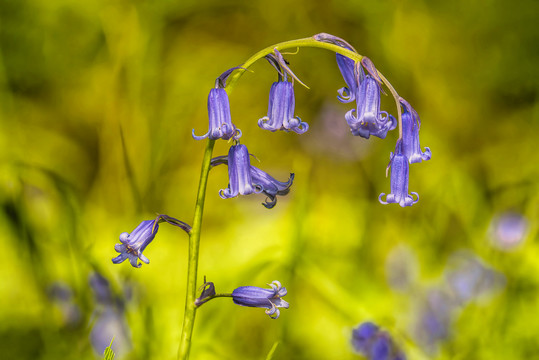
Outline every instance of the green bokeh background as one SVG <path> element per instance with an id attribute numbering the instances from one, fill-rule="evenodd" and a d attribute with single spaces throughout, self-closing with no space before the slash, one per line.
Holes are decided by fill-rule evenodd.
<path id="1" fill-rule="evenodd" d="M 203 227 L 199 273 L 215 283 L 219 292 L 228 292 L 241 285 L 262 286 L 278 278 L 287 288 L 290 307 L 274 322 L 262 310 L 236 306 L 228 299 L 215 299 L 198 310 L 192 349 L 192 359 L 263 359 L 277 341 L 274 359 L 362 359 L 350 347 L 350 330 L 367 319 L 385 328 L 411 359 L 531 359 L 539 356 L 539 267 L 537 238 L 539 155 L 537 148 L 539 124 L 539 31 L 536 25 L 539 4 L 535 1 L 318 1 L 136 1 L 0 0 L 0 238 L 2 251 L 0 293 L 0 359 L 97 359 L 88 335 L 106 306 L 95 300 L 87 278 L 97 271 L 110 282 L 115 296 L 123 300 L 126 330 L 117 330 L 117 359 L 175 359 L 182 321 L 186 280 L 187 236 L 165 223 L 145 253 L 152 262 L 139 269 L 110 263 L 119 234 L 160 213 L 191 222 L 204 143 L 191 140 L 191 128 L 201 135 L 207 128 L 207 94 L 218 74 L 240 64 L 257 51 L 271 44 L 324 32 L 343 37 L 372 61 L 422 116 L 421 144 L 432 148 L 433 160 L 411 166 L 410 190 L 420 193 L 420 202 L 410 208 L 378 204 L 377 195 L 390 189 L 384 172 L 397 135 L 392 131 L 385 140 L 351 137 L 343 116 L 353 106 L 338 103 L 335 91 L 344 85 L 333 54 L 320 49 L 304 49 L 287 57 L 294 71 L 311 89 L 296 86 L 296 113 L 312 127 L 306 134 L 272 133 L 258 129 L 257 120 L 266 114 L 269 86 L 277 77 L 265 60 L 255 64 L 242 78 L 230 96 L 233 120 L 243 133 L 242 141 L 259 160 L 258 166 L 283 181 L 291 171 L 297 176 L 291 192 L 270 211 L 260 205 L 264 197 L 255 195 L 222 201 L 217 192 L 228 184 L 226 166 L 211 171 Z M 448 260 L 458 251 L 474 253 L 504 278 L 489 296 L 459 307 L 452 316 L 449 337 L 433 349 L 425 348 L 414 334 L 423 299 L 433 289 L 445 288 L 443 277 Z M 490 245 L 487 231 L 494 215 L 507 211 L 522 213 L 529 221 L 529 230 L 521 246 L 506 253 Z M 417 269 L 413 284 L 398 292 L 388 284 L 388 255 L 396 252 L 405 269 Z M 60 283 L 72 290 L 72 299 L 63 303 L 50 298 L 51 285 Z M 66 303 L 80 311 L 78 321 L 71 321 L 65 310 Z M 213 154 L 225 155 L 230 144 L 219 140 Z M 382 107 L 395 114 L 392 100 L 385 97 Z"/>

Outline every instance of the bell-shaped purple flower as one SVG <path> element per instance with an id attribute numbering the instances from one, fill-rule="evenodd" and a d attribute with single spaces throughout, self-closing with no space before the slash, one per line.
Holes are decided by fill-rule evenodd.
<path id="1" fill-rule="evenodd" d="M 359 88 L 356 95 L 357 109 L 353 109 L 346 113 L 345 117 L 348 124 L 353 135 L 363 137 L 367 139 L 372 135 L 381 138 L 385 138 L 389 130 L 393 130 L 397 125 L 396 119 L 384 111 L 380 111 L 380 84 L 370 75 L 366 75 Z"/>
<path id="2" fill-rule="evenodd" d="M 251 168 L 250 161 L 250 156 L 247 147 L 241 144 L 231 146 L 228 155 L 228 162 L 229 184 L 228 188 L 220 190 L 219 194 L 221 198 L 225 199 L 235 197 L 239 195 L 248 195 L 254 193 L 258 193 L 262 192 L 262 188 L 253 183 L 250 168 Z"/>
<path id="3" fill-rule="evenodd" d="M 276 203 L 276 195 L 287 195 L 293 182 L 294 174 L 292 174 L 287 182 L 282 182 L 278 181 L 265 172 L 255 167 L 250 164 L 250 156 L 245 145 L 238 144 L 231 147 L 229 151 L 228 157 L 220 156 L 211 160 L 212 167 L 222 164 L 228 164 L 229 178 L 229 185 L 227 189 L 220 190 L 219 194 L 223 199 L 230 198 L 240 195 L 248 195 L 254 193 L 263 193 L 268 197 L 263 205 L 267 208 L 273 208 Z"/>
<path id="4" fill-rule="evenodd" d="M 289 308 L 289 304 L 281 298 L 287 294 L 286 288 L 281 286 L 280 281 L 274 281 L 270 284 L 268 284 L 272 289 L 267 289 L 251 286 L 244 286 L 237 288 L 232 292 L 232 296 L 234 303 L 241 306 L 252 307 L 266 308 L 265 313 L 273 319 L 277 319 L 280 315 L 278 308 Z"/>
<path id="5" fill-rule="evenodd" d="M 294 179 L 294 174 L 291 172 L 290 177 L 287 182 L 281 182 L 275 179 L 271 176 L 265 172 L 251 165 L 251 175 L 253 183 L 257 184 L 263 188 L 262 193 L 267 196 L 266 202 L 262 203 L 267 209 L 273 208 L 276 204 L 277 200 L 276 195 L 288 195 Z"/>
<path id="6" fill-rule="evenodd" d="M 307 131 L 309 127 L 306 122 L 302 122 L 298 116 L 294 117 L 295 101 L 293 85 L 291 82 L 285 81 L 279 81 L 273 83 L 270 90 L 268 112 L 267 116 L 258 120 L 258 124 L 262 129 L 269 130 L 273 132 L 279 130 L 292 131 L 301 134 Z"/>
<path id="7" fill-rule="evenodd" d="M 193 139 L 200 140 L 207 138 L 214 140 L 221 139 L 228 140 L 232 138 L 237 139 L 241 137 L 241 131 L 235 127 L 235 126 L 231 121 L 231 116 L 228 95 L 225 89 L 220 87 L 211 89 L 208 98 L 209 131 L 205 134 L 201 136 L 196 136 L 193 128 L 192 132 Z"/>
<path id="8" fill-rule="evenodd" d="M 337 96 L 338 100 L 343 103 L 348 103 L 356 99 L 356 95 L 361 83 L 364 79 L 365 75 L 360 63 L 353 60 L 347 57 L 337 53 L 336 58 L 339 69 L 347 86 L 342 88 L 338 90 L 339 96 Z"/>
<path id="9" fill-rule="evenodd" d="M 407 157 L 401 153 L 400 141 L 394 153 L 391 156 L 390 164 L 391 170 L 391 193 L 386 195 L 386 201 L 381 200 L 385 193 L 381 193 L 379 197 L 380 203 L 384 204 L 393 203 L 397 203 L 402 207 L 411 206 L 419 200 L 419 195 L 413 191 L 411 194 L 415 194 L 417 198 L 414 201 L 412 195 L 408 194 L 409 166 Z"/>
<path id="10" fill-rule="evenodd" d="M 402 128 L 403 130 L 402 147 L 403 154 L 407 157 L 410 164 L 428 160 L 431 158 L 431 149 L 425 146 L 425 152 L 422 152 L 419 141 L 420 120 L 417 113 L 410 105 L 407 101 L 401 98 L 400 101 L 404 110 L 402 116 Z"/>
<path id="11" fill-rule="evenodd" d="M 147 220 L 140 223 L 130 234 L 126 232 L 120 234 L 120 240 L 121 244 L 115 244 L 115 250 L 121 254 L 111 260 L 113 263 L 118 264 L 128 259 L 133 267 L 139 268 L 142 264 L 138 263 L 138 259 L 147 264 L 149 263 L 148 258 L 142 254 L 145 249 L 152 241 L 155 237 L 159 228 L 159 223 L 165 222 L 178 227 L 188 233 L 191 231 L 191 226 L 179 220 L 166 215 L 158 215 L 155 220 Z"/>
<path id="12" fill-rule="evenodd" d="M 141 267 L 141 263 L 138 263 L 138 259 L 147 264 L 149 263 L 149 259 L 141 253 L 151 242 L 154 239 L 159 227 L 157 218 L 156 220 L 147 220 L 140 223 L 130 234 L 126 232 L 122 233 L 119 237 L 121 244 L 115 244 L 115 250 L 121 254 L 111 260 L 113 263 L 117 264 L 121 263 L 128 258 L 132 266 L 137 268 Z"/>

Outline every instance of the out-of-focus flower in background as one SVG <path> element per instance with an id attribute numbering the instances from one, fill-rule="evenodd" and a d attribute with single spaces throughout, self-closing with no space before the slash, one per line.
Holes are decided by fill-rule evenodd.
<path id="1" fill-rule="evenodd" d="M 452 255 L 447 264 L 445 278 L 448 285 L 456 301 L 460 303 L 465 303 L 473 300 L 477 300 L 482 297 L 491 295 L 505 286 L 505 277 L 500 273 L 492 269 L 486 265 L 476 256 L 468 252 L 458 251 Z"/>
<path id="2" fill-rule="evenodd" d="M 94 350 L 97 355 L 102 355 L 104 351 L 110 344 L 113 338 L 112 349 L 118 358 L 125 358 L 132 348 L 130 331 L 125 318 L 125 305 L 121 299 L 115 299 L 111 290 L 110 283 L 101 275 L 97 273 L 92 273 L 89 277 L 89 283 L 95 298 L 94 309 L 90 323 L 91 328 L 90 335 L 90 341 Z"/>
<path id="3" fill-rule="evenodd" d="M 435 352 L 440 341 L 446 340 L 450 336 L 451 328 L 457 304 L 449 293 L 442 288 L 435 287 L 428 290 L 425 296 L 420 299 L 417 304 L 416 319 L 412 333 L 417 342 L 427 351 L 431 353 Z"/>
<path id="4" fill-rule="evenodd" d="M 73 293 L 68 284 L 58 281 L 50 285 L 48 289 L 48 296 L 51 301 L 59 310 L 62 315 L 62 321 L 64 326 L 71 327 L 75 327 L 80 323 L 82 316 L 79 306 L 75 303 Z"/>
<path id="5" fill-rule="evenodd" d="M 363 355 L 370 360 L 405 360 L 406 358 L 403 352 L 398 347 L 388 332 L 381 330 L 378 326 L 371 322 L 364 322 L 352 331 L 352 345 L 355 351 Z"/>
<path id="6" fill-rule="evenodd" d="M 529 222 L 527 218 L 521 214 L 516 212 L 506 212 L 494 216 L 491 221 L 488 232 L 489 239 L 492 245 L 501 250 L 505 250 L 505 251 L 514 249 L 524 242 L 528 234 L 529 228 Z"/>

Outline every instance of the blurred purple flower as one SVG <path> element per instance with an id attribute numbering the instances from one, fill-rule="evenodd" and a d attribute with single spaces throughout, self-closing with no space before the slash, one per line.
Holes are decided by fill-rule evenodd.
<path id="1" fill-rule="evenodd" d="M 90 274 L 89 278 L 89 282 L 90 286 L 94 293 L 97 302 L 102 303 L 106 303 L 111 304 L 113 298 L 111 290 L 109 281 L 100 274 L 96 272 Z"/>
<path id="2" fill-rule="evenodd" d="M 47 290 L 47 294 L 52 303 L 58 308 L 62 315 L 63 325 L 70 327 L 75 327 L 80 323 L 82 316 L 80 308 L 74 300 L 74 297 L 70 286 L 63 282 L 57 281 L 49 286 Z"/>
<path id="3" fill-rule="evenodd" d="M 527 236 L 529 228 L 529 222 L 527 218 L 520 214 L 515 212 L 508 212 L 497 215 L 492 220 L 489 229 L 489 236 L 493 245 L 502 250 L 510 250 L 521 244 Z"/>
<path id="4" fill-rule="evenodd" d="M 448 269 L 445 274 L 447 283 L 451 289 L 456 301 L 460 303 L 464 303 L 492 293 L 505 285 L 505 279 L 502 274 L 488 267 L 479 260 L 475 255 L 465 252 L 457 252 L 449 259 Z"/>
<path id="5" fill-rule="evenodd" d="M 228 140 L 232 138 L 238 140 L 241 136 L 241 131 L 235 127 L 235 126 L 231 121 L 231 116 L 228 95 L 225 89 L 219 87 L 211 89 L 208 98 L 209 130 L 207 133 L 201 136 L 196 136 L 194 128 L 192 131 L 192 135 L 195 140 L 201 140 L 207 137 L 213 140 L 221 139 Z"/>
<path id="6" fill-rule="evenodd" d="M 104 350 L 110 345 L 112 339 L 114 339 L 112 346 L 114 353 L 120 358 L 125 356 L 129 351 L 131 347 L 130 332 L 125 320 L 125 316 L 122 311 L 117 309 L 114 306 L 108 305 L 102 310 L 100 310 L 90 333 L 90 341 L 95 352 L 99 355 L 103 355 Z"/>
<path id="7" fill-rule="evenodd" d="M 425 152 L 422 152 L 419 141 L 419 137 L 420 121 L 419 116 L 407 101 L 402 98 L 398 101 L 402 104 L 404 111 L 402 115 L 402 126 L 403 130 L 402 149 L 403 154 L 408 158 L 409 163 L 417 163 L 423 160 L 429 160 L 431 157 L 431 149 L 425 146 Z"/>
<path id="8" fill-rule="evenodd" d="M 279 307 L 287 309 L 289 308 L 289 304 L 281 298 L 287 294 L 286 288 L 282 287 L 280 281 L 274 281 L 270 284 L 268 284 L 271 288 L 271 290 L 252 286 L 243 286 L 235 289 L 232 293 L 232 297 L 235 304 L 242 306 L 252 307 L 267 308 L 266 313 L 268 315 L 273 319 L 277 319 L 280 315 Z"/>
<path id="9" fill-rule="evenodd" d="M 380 203 L 384 204 L 393 203 L 397 203 L 402 207 L 411 206 L 419 200 L 419 195 L 414 192 L 408 195 L 408 189 L 409 169 L 408 160 L 406 156 L 401 153 L 401 144 L 399 141 L 394 154 L 391 154 L 390 162 L 391 172 L 391 193 L 386 195 L 386 201 L 382 201 L 382 197 L 387 194 L 381 193 L 379 197 Z M 415 201 L 411 195 L 416 195 Z"/>
<path id="10" fill-rule="evenodd" d="M 356 109 L 351 110 L 344 115 L 351 131 L 354 136 L 360 136 L 367 139 L 372 135 L 381 138 L 385 138 L 389 130 L 393 130 L 397 126 L 397 122 L 395 118 L 384 111 L 380 111 L 380 86 L 376 79 L 367 74 L 357 90 L 356 99 L 357 105 Z"/>
<path id="11" fill-rule="evenodd" d="M 371 322 L 364 322 L 359 326 L 352 331 L 352 344 L 355 350 L 359 352 L 364 354 L 368 353 L 373 341 L 375 337 L 379 331 L 379 327 Z"/>
<path id="12" fill-rule="evenodd" d="M 391 337 L 387 332 L 380 330 L 378 326 L 370 322 L 364 322 L 352 331 L 352 343 L 354 350 L 365 356 L 370 360 L 405 360 L 406 358 L 404 354 L 396 345 Z"/>
<path id="13" fill-rule="evenodd" d="M 292 83 L 285 80 L 273 83 L 270 90 L 268 111 L 267 116 L 258 120 L 258 124 L 260 128 L 274 132 L 278 130 L 292 131 L 301 134 L 307 131 L 309 127 L 306 122 L 302 122 L 298 116 L 294 117 L 295 100 L 294 95 L 294 89 Z"/>
<path id="14" fill-rule="evenodd" d="M 435 288 L 429 291 L 424 299 L 420 302 L 418 315 L 419 317 L 415 326 L 415 335 L 419 343 L 429 351 L 433 351 L 436 347 L 439 341 L 446 340 L 449 336 L 451 324 L 457 304 L 450 295 L 443 290 Z"/>
<path id="15" fill-rule="evenodd" d="M 224 199 L 235 197 L 239 195 L 248 195 L 254 193 L 264 193 L 268 198 L 263 205 L 267 208 L 273 208 L 276 203 L 276 195 L 287 195 L 293 182 L 294 174 L 292 174 L 287 182 L 282 182 L 278 181 L 263 171 L 255 167 L 250 164 L 250 156 L 245 145 L 238 144 L 230 147 L 228 157 L 220 156 L 211 160 L 212 167 L 222 164 L 228 164 L 229 180 L 229 185 L 227 189 L 220 190 L 219 195 Z"/>

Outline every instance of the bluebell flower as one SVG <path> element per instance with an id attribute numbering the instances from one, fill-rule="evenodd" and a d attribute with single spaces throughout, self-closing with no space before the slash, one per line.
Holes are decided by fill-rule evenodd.
<path id="1" fill-rule="evenodd" d="M 232 297 L 235 304 L 243 306 L 252 307 L 266 308 L 265 313 L 273 319 L 277 319 L 280 315 L 278 308 L 289 308 L 289 304 L 281 298 L 287 294 L 286 288 L 281 286 L 280 281 L 274 281 L 270 284 L 268 284 L 272 289 L 267 289 L 251 286 L 243 286 L 235 289 L 232 293 Z"/>
<path id="2" fill-rule="evenodd" d="M 133 267 L 139 268 L 142 263 L 138 263 L 138 259 L 147 264 L 149 263 L 149 259 L 141 253 L 151 242 L 154 239 L 159 227 L 157 220 L 147 220 L 140 223 L 130 234 L 126 232 L 122 233 L 119 237 L 121 244 L 115 244 L 115 250 L 121 254 L 111 260 L 113 263 L 118 264 L 128 259 Z"/>
<path id="3" fill-rule="evenodd" d="M 356 99 L 356 95 L 359 89 L 361 83 L 364 79 L 365 75 L 360 63 L 343 55 L 337 53 L 336 58 L 339 69 L 347 86 L 342 88 L 338 90 L 339 96 L 337 97 L 340 102 L 344 103 L 348 103 Z"/>
<path id="4" fill-rule="evenodd" d="M 420 120 L 417 113 L 410 105 L 407 101 L 401 98 L 400 101 L 403 107 L 404 111 L 402 115 L 402 129 L 403 133 L 402 144 L 402 149 L 403 153 L 408 159 L 409 163 L 417 163 L 423 160 L 429 160 L 431 157 L 431 149 L 425 146 L 425 152 L 422 152 L 419 141 Z"/>
<path id="5" fill-rule="evenodd" d="M 121 244 L 115 244 L 115 250 L 121 254 L 111 260 L 113 263 L 118 264 L 128 259 L 133 267 L 139 268 L 141 265 L 137 260 L 139 259 L 148 265 L 149 261 L 142 253 L 155 237 L 156 234 L 159 228 L 159 223 L 166 222 L 172 225 L 179 227 L 186 232 L 189 233 L 191 229 L 191 226 L 179 220 L 167 215 L 158 215 L 155 220 L 147 220 L 140 223 L 130 234 L 126 232 L 120 234 L 120 240 Z"/>
<path id="6" fill-rule="evenodd" d="M 391 193 L 386 195 L 386 201 L 381 200 L 385 193 L 381 193 L 379 197 L 380 203 L 384 204 L 393 203 L 397 203 L 402 207 L 411 206 L 419 200 L 419 195 L 414 192 L 408 195 L 408 189 L 409 169 L 408 160 L 406 156 L 402 154 L 400 140 L 393 155 L 391 155 L 390 163 L 391 171 Z M 411 195 L 416 195 L 416 200 Z"/>
<path id="7" fill-rule="evenodd" d="M 241 136 L 241 131 L 232 123 L 228 95 L 225 89 L 220 87 L 211 89 L 208 98 L 209 131 L 205 134 L 201 136 L 196 136 L 193 128 L 192 135 L 194 139 L 199 140 L 206 138 L 214 140 L 221 139 L 228 140 L 232 138 L 238 140 Z"/>
<path id="8" fill-rule="evenodd" d="M 357 108 L 353 109 L 346 113 L 345 118 L 353 135 L 362 137 L 368 139 L 371 135 L 376 136 L 382 139 L 386 137 L 388 131 L 393 129 L 397 126 L 397 122 L 395 118 L 384 111 L 380 111 L 380 86 L 376 79 L 367 74 L 356 92 L 356 98 Z"/>
<path id="9" fill-rule="evenodd" d="M 281 182 L 276 180 L 268 174 L 250 164 L 250 156 L 245 145 L 238 144 L 231 147 L 227 158 L 222 156 L 212 159 L 212 166 L 223 164 L 228 164 L 229 180 L 229 185 L 227 189 L 220 190 L 219 195 L 224 199 L 235 197 L 239 195 L 248 195 L 254 193 L 263 193 L 268 197 L 263 205 L 267 208 L 275 207 L 277 195 L 287 195 L 293 182 L 294 174 L 291 174 L 290 179 L 286 182 Z"/>
<path id="10" fill-rule="evenodd" d="M 356 94 L 360 84 L 364 78 L 364 73 L 360 63 L 346 56 L 336 53 L 336 58 L 339 69 L 347 86 L 338 90 L 339 96 L 337 97 L 340 102 L 344 103 L 348 103 L 356 99 Z M 314 39 L 318 41 L 330 43 L 339 46 L 356 53 L 358 52 L 347 42 L 343 39 L 327 33 L 320 33 L 313 36 Z"/>
<path id="11" fill-rule="evenodd" d="M 370 322 L 366 322 L 352 330 L 352 343 L 354 350 L 365 356 L 370 360 L 405 360 L 405 355 L 396 345 L 391 337 L 387 332 L 383 331 L 376 325 Z"/>
<path id="12" fill-rule="evenodd" d="M 267 209 L 273 208 L 276 204 L 277 200 L 276 196 L 278 195 L 282 196 L 288 194 L 292 185 L 294 177 L 293 173 L 290 174 L 290 177 L 287 182 L 282 182 L 278 181 L 271 176 L 265 172 L 251 165 L 251 175 L 253 183 L 257 184 L 263 188 L 262 193 L 267 196 L 266 200 L 263 204 Z"/>
<path id="13" fill-rule="evenodd" d="M 302 121 L 298 116 L 294 117 L 295 102 L 293 84 L 285 80 L 272 83 L 270 91 L 268 112 L 267 116 L 258 120 L 258 124 L 262 129 L 269 130 L 273 132 L 279 130 L 292 131 L 301 134 L 307 131 L 309 127 L 307 123 Z"/>

